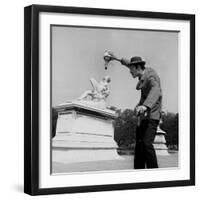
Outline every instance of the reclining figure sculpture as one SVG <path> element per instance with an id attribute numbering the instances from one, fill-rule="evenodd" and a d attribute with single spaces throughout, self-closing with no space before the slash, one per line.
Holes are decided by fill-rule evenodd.
<path id="1" fill-rule="evenodd" d="M 105 102 L 107 97 L 108 97 L 110 93 L 109 86 L 110 81 L 111 83 L 111 78 L 108 76 L 106 76 L 102 78 L 102 79 L 99 83 L 93 78 L 90 79 L 91 84 L 92 86 L 92 90 L 88 90 L 83 93 L 77 100 L 82 102 L 83 103 L 89 104 L 95 106 L 95 107 L 106 108 L 106 102 Z"/>

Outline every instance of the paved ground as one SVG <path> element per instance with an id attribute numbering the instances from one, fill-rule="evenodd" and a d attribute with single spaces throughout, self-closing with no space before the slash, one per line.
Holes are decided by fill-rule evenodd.
<path id="1" fill-rule="evenodd" d="M 53 163 L 52 170 L 53 168 L 53 173 L 60 173 L 79 172 L 98 171 L 117 170 L 129 169 L 133 169 L 133 162 L 134 156 L 122 156 L 120 160 L 103 161 L 82 163 L 70 164 L 66 164 L 55 162 L 53 162 Z M 170 155 L 168 156 L 158 156 L 158 163 L 160 168 L 177 167 L 178 167 L 178 153 L 170 153 Z"/>

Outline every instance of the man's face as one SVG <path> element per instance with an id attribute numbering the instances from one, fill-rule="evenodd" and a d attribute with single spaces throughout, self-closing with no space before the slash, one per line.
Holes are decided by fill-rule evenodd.
<path id="1" fill-rule="evenodd" d="M 138 74 L 138 70 L 135 65 L 131 65 L 130 68 L 130 72 L 133 78 L 134 78 L 138 77 L 139 73 Z"/>

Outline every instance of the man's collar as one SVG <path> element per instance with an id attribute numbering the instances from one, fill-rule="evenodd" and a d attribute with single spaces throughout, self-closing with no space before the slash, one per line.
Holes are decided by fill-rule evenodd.
<path id="1" fill-rule="evenodd" d="M 139 80 L 144 80 L 146 75 L 146 67 L 143 71 L 143 73 L 141 77 L 140 76 Z"/>

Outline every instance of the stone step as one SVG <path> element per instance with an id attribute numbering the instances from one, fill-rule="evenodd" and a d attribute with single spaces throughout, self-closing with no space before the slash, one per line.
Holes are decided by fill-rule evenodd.
<path id="1" fill-rule="evenodd" d="M 58 132 L 57 134 L 56 132 L 56 136 L 52 139 L 54 140 L 58 140 L 75 141 L 86 141 L 93 142 L 91 141 L 96 142 L 108 142 L 113 141 L 113 137 L 112 136 L 102 135 L 104 134 L 98 135 L 100 134 L 84 133 L 65 133 L 61 132 L 63 133 Z"/>
<path id="2" fill-rule="evenodd" d="M 103 142 L 99 141 L 101 142 L 85 141 L 79 141 L 67 140 L 69 141 L 63 140 L 53 140 L 52 142 L 52 146 L 55 147 L 60 148 L 58 147 L 67 148 L 78 148 L 76 149 L 84 148 L 88 148 L 92 149 L 99 148 L 115 148 L 115 149 L 117 148 L 117 144 L 113 141 L 107 142 Z"/>

